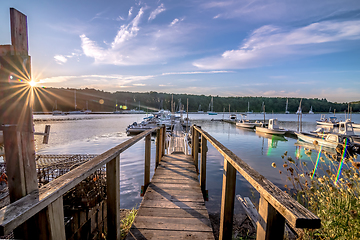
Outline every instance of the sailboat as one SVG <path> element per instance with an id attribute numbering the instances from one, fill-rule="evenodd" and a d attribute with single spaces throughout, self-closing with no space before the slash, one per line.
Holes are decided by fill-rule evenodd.
<path id="1" fill-rule="evenodd" d="M 312 105 L 309 111 L 309 114 L 314 114 L 313 110 L 312 109 Z"/>
<path id="2" fill-rule="evenodd" d="M 249 101 L 248 103 L 248 111 L 245 113 L 250 114 L 254 113 L 253 112 L 252 110 L 250 113 L 249 106 Z"/>
<path id="3" fill-rule="evenodd" d="M 288 110 L 288 100 L 287 98 L 286 105 L 285 114 L 289 114 L 290 112 Z"/>
<path id="4" fill-rule="evenodd" d="M 64 115 L 64 113 L 60 110 L 57 109 L 57 100 L 55 100 L 55 108 L 52 112 L 53 115 Z"/>
<path id="5" fill-rule="evenodd" d="M 204 112 L 201 108 L 201 104 L 200 104 L 198 109 L 198 113 L 204 113 Z"/>
<path id="6" fill-rule="evenodd" d="M 213 98 L 212 96 L 211 101 L 209 105 L 210 111 L 208 111 L 208 115 L 217 115 L 217 113 L 215 112 L 213 112 Z"/>
<path id="7" fill-rule="evenodd" d="M 298 109 L 296 113 L 297 114 L 299 115 L 302 114 L 301 104 L 302 100 L 303 99 L 301 99 Z"/>
<path id="8" fill-rule="evenodd" d="M 79 110 L 75 110 L 77 109 L 76 96 L 76 88 L 74 91 L 74 95 L 75 109 L 74 111 L 69 111 L 68 114 L 84 114 L 84 112 Z"/>
<path id="9" fill-rule="evenodd" d="M 89 110 L 88 107 L 88 101 L 86 101 L 86 110 L 82 111 L 86 114 L 92 113 L 92 110 Z"/>

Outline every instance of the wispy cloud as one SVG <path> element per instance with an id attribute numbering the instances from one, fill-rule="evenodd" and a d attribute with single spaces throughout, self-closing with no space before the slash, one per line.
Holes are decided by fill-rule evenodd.
<path id="1" fill-rule="evenodd" d="M 317 55 L 341 50 L 340 46 L 335 46 L 329 47 L 327 43 L 340 43 L 343 41 L 356 40 L 360 39 L 360 20 L 346 21 L 341 22 L 331 21 L 325 21 L 311 24 L 307 26 L 290 30 L 286 30 L 270 25 L 264 26 L 255 30 L 247 40 L 246 39 L 239 49 L 225 51 L 221 56 L 202 59 L 193 63 L 194 66 L 204 69 L 240 69 L 257 67 L 265 65 L 270 65 L 273 61 L 284 60 L 291 56 L 300 56 Z"/>
<path id="2" fill-rule="evenodd" d="M 182 75 L 199 74 L 206 74 L 223 73 L 229 73 L 234 71 L 193 71 L 191 72 L 174 72 L 162 73 L 161 75 L 165 76 L 168 75 Z"/>
<path id="3" fill-rule="evenodd" d="M 189 33 L 195 29 L 191 26 L 183 26 L 179 25 L 175 28 L 168 25 L 152 25 L 142 28 L 139 26 L 144 14 L 144 8 L 141 8 L 136 16 L 127 24 L 122 25 L 118 31 L 113 41 L 109 44 L 101 45 L 91 39 L 84 34 L 80 35 L 82 49 L 84 54 L 89 57 L 94 58 L 96 64 L 129 65 L 141 65 L 148 64 L 163 63 L 167 61 L 167 59 L 179 56 L 184 56 L 187 52 L 182 48 L 183 44 L 181 44 L 189 38 Z"/>
<path id="4" fill-rule="evenodd" d="M 67 62 L 67 58 L 62 55 L 55 55 L 54 58 L 57 63 L 61 65 Z"/>
<path id="5" fill-rule="evenodd" d="M 184 17 L 180 19 L 176 18 L 171 22 L 169 26 L 174 26 L 174 25 L 179 23 L 183 21 L 185 18 Z"/>
<path id="6" fill-rule="evenodd" d="M 163 4 L 161 4 L 161 5 L 157 7 L 154 11 L 152 11 L 148 19 L 148 21 L 154 20 L 155 19 L 157 15 L 166 10 Z"/>
<path id="7" fill-rule="evenodd" d="M 133 7 L 131 7 L 128 12 L 128 17 L 131 17 L 133 9 Z"/>

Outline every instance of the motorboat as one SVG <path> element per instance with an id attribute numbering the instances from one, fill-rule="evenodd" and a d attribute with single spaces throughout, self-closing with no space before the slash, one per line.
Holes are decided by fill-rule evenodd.
<path id="1" fill-rule="evenodd" d="M 339 122 L 338 122 L 336 117 L 335 116 L 327 118 L 326 119 L 326 115 L 322 114 L 320 120 L 318 120 L 316 121 L 318 125 L 322 125 L 326 126 L 335 127 L 339 125 Z"/>
<path id="2" fill-rule="evenodd" d="M 278 124 L 278 120 L 276 119 L 269 119 L 268 127 L 265 127 L 264 124 L 261 126 L 256 126 L 256 132 L 260 132 L 277 135 L 284 135 L 287 131 L 286 129 L 280 128 L 279 128 Z"/>
<path id="3" fill-rule="evenodd" d="M 320 136 L 316 134 L 311 133 L 299 132 L 295 132 L 299 140 L 316 145 L 332 148 L 336 148 L 338 147 L 342 148 L 345 144 L 346 143 L 349 149 L 356 151 L 355 147 L 353 143 L 353 138 L 350 136 L 348 136 L 340 134 L 332 133 L 328 134 L 325 136 Z"/>
<path id="4" fill-rule="evenodd" d="M 229 119 L 233 121 L 237 120 L 237 118 L 236 114 L 230 114 Z"/>
<path id="5" fill-rule="evenodd" d="M 261 125 L 263 123 L 257 122 L 259 121 L 253 122 L 249 122 L 251 121 L 244 119 L 239 120 L 237 123 L 236 121 L 236 126 L 244 128 L 248 128 L 253 129 L 257 126 Z"/>

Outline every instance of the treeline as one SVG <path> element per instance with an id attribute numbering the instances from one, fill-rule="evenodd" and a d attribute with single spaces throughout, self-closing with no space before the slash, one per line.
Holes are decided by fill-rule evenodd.
<path id="1" fill-rule="evenodd" d="M 171 110 L 172 97 L 175 106 L 175 110 L 178 111 L 181 104 L 186 112 L 187 98 L 189 103 L 188 107 L 190 112 L 194 112 L 201 110 L 205 112 L 209 110 L 209 106 L 212 96 L 199 95 L 177 94 L 160 93 L 152 91 L 144 93 L 130 92 L 118 92 L 112 93 L 99 90 L 84 88 L 86 89 L 45 88 L 47 89 L 39 89 L 35 99 L 34 112 L 50 112 L 56 108 L 63 111 L 70 111 L 75 109 L 75 93 L 76 95 L 76 110 L 88 109 L 94 112 L 110 112 L 127 108 L 128 110 L 135 109 L 140 109 L 146 111 L 156 111 L 161 108 Z M 292 113 L 296 112 L 299 106 L 300 98 L 266 97 L 225 97 L 213 96 L 213 103 L 214 111 L 219 112 L 229 112 L 229 104 L 231 112 L 247 112 L 249 103 L 249 110 L 255 112 L 262 112 L 262 106 L 264 102 L 266 112 L 282 113 L 285 112 L 286 102 L 288 98 L 288 110 Z M 348 109 L 348 103 L 339 103 L 329 102 L 325 99 L 313 98 L 315 99 L 302 99 L 302 112 L 308 112 L 311 106 L 314 112 L 327 112 L 336 110 L 336 112 L 343 112 Z M 360 101 L 350 103 L 353 112 L 360 112 Z"/>

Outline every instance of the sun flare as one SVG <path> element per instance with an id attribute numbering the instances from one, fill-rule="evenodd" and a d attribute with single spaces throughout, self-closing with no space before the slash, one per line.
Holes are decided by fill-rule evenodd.
<path id="1" fill-rule="evenodd" d="M 31 87 L 35 87 L 37 83 L 36 81 L 32 80 L 30 82 L 29 80 L 29 84 Z"/>

